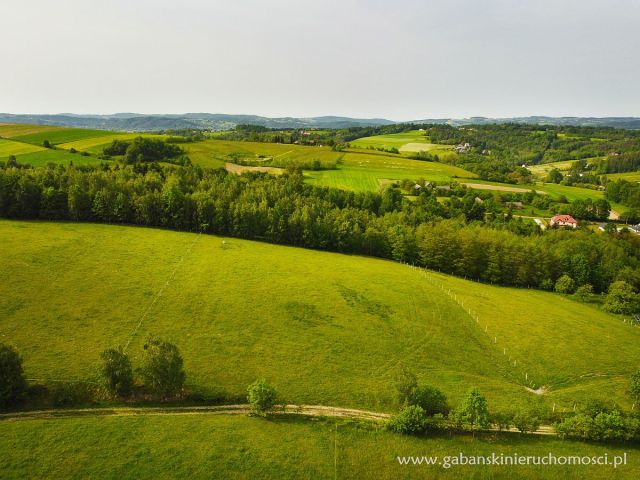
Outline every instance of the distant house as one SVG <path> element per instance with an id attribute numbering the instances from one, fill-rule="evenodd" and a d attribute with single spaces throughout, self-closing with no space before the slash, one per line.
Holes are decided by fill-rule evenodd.
<path id="1" fill-rule="evenodd" d="M 475 199 L 474 199 L 476 203 L 483 204 L 484 202 L 484 200 L 477 196 L 476 195 Z"/>
<path id="2" fill-rule="evenodd" d="M 465 143 L 463 144 L 459 144 L 455 146 L 455 151 L 456 149 L 457 153 L 464 153 L 468 152 L 471 148 L 471 146 L 469 143 Z"/>
<path id="3" fill-rule="evenodd" d="M 640 224 L 636 224 L 638 225 L 634 225 L 627 227 L 630 231 L 636 233 L 636 234 L 640 234 Z"/>
<path id="4" fill-rule="evenodd" d="M 577 222 L 572 216 L 564 214 L 559 214 L 561 215 L 556 215 L 551 218 L 548 225 L 552 228 L 555 227 L 560 227 L 577 228 Z"/>
<path id="5" fill-rule="evenodd" d="M 447 191 L 451 190 L 451 187 L 448 185 L 441 185 L 434 187 L 439 190 L 443 190 Z"/>
<path id="6" fill-rule="evenodd" d="M 514 201 L 516 202 L 505 202 L 505 206 L 509 208 L 516 209 L 522 209 L 523 207 L 523 203 L 518 201 Z"/>
<path id="7" fill-rule="evenodd" d="M 419 190 L 423 187 L 419 184 L 415 184 L 414 187 L 415 190 Z"/>

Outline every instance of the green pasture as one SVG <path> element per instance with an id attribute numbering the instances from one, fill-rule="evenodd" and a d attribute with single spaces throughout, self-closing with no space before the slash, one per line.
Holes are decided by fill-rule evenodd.
<path id="1" fill-rule="evenodd" d="M 24 154 L 37 152 L 41 152 L 46 150 L 45 148 L 34 145 L 21 142 L 18 142 L 0 138 L 0 159 L 5 159 L 12 155 L 17 156 Z"/>
<path id="2" fill-rule="evenodd" d="M 53 145 L 61 144 L 83 139 L 96 137 L 113 135 L 113 132 L 101 130 L 70 128 L 60 128 L 53 130 L 48 130 L 22 135 L 11 137 L 15 140 L 38 145 L 42 145 L 45 140 L 47 140 Z"/>
<path id="3" fill-rule="evenodd" d="M 9 422 L 0 420 L 0 450 L 12 453 L 0 456 L 0 477 L 9 479 L 36 478 L 149 479 L 172 478 L 209 479 L 214 478 L 237 479 L 409 479 L 421 478 L 548 479 L 635 479 L 640 468 L 640 449 L 629 446 L 606 446 L 511 434 L 452 436 L 438 435 L 422 438 L 400 435 L 349 422 L 320 419 L 282 418 L 271 420 L 241 416 L 168 416 L 43 419 Z M 488 456 L 497 455 L 547 456 L 550 452 L 557 457 L 566 455 L 622 457 L 627 453 L 627 463 L 614 469 L 612 465 L 573 466 L 569 465 L 538 466 L 534 465 L 475 466 L 468 465 L 445 468 L 440 464 L 446 456 Z M 423 456 L 437 457 L 435 465 L 399 465 L 398 457 Z"/>
<path id="4" fill-rule="evenodd" d="M 623 323 L 623 319 L 551 293 L 494 287 L 433 273 L 424 273 L 394 262 L 231 239 L 153 229 L 87 224 L 2 221 L 3 261 L 0 265 L 0 341 L 15 345 L 24 357 L 27 377 L 44 381 L 86 379 L 96 374 L 101 350 L 129 342 L 134 363 L 138 362 L 144 340 L 151 333 L 177 343 L 184 356 L 189 388 L 235 398 L 242 396 L 248 383 L 263 376 L 278 387 L 286 401 L 389 410 L 396 408 L 393 378 L 404 365 L 415 371 L 420 379 L 441 387 L 455 406 L 470 386 L 478 386 L 488 398 L 493 411 L 540 403 L 566 410 L 591 398 L 612 399 L 630 408 L 626 388 L 627 377 L 640 366 L 640 330 Z M 528 386 L 548 386 L 548 394 L 537 395 L 524 389 Z M 449 293 L 449 289 L 465 302 L 462 306 Z"/>
<path id="5" fill-rule="evenodd" d="M 563 161 L 533 165 L 528 165 L 527 168 L 538 179 L 544 179 L 552 169 L 557 169 L 562 172 L 568 171 L 573 163 L 575 163 L 575 160 L 570 160 L 566 161 Z"/>
<path id="6" fill-rule="evenodd" d="M 0 124 L 0 137 L 10 138 L 29 135 L 46 132 L 53 132 L 66 129 L 65 127 L 62 127 L 47 125 L 13 124 Z"/>
<path id="7" fill-rule="evenodd" d="M 378 191 L 382 185 L 391 181 L 407 179 L 417 180 L 421 178 L 432 181 L 447 182 L 452 181 L 454 177 L 462 177 L 473 178 L 474 174 L 455 166 L 437 162 L 432 162 L 408 159 L 400 156 L 382 155 L 375 153 L 357 153 L 347 152 L 343 158 L 343 162 L 337 170 L 305 171 L 309 183 L 316 185 L 359 191 Z"/>
<path id="8" fill-rule="evenodd" d="M 378 135 L 359 138 L 350 142 L 350 145 L 355 148 L 386 148 L 384 149 L 396 148 L 402 153 L 415 153 L 423 151 L 446 156 L 452 153 L 453 146 L 431 143 L 425 135 L 425 131 L 415 130 L 394 134 Z"/>
<path id="9" fill-rule="evenodd" d="M 46 166 L 50 163 L 68 165 L 71 161 L 75 165 L 94 165 L 104 161 L 92 156 L 83 156 L 78 153 L 72 154 L 66 150 L 56 149 L 44 149 L 36 152 L 17 155 L 16 156 L 17 161 L 22 164 L 29 164 L 35 167 L 39 167 Z"/>
<path id="10" fill-rule="evenodd" d="M 630 182 L 640 182 L 640 172 L 624 172 L 626 173 L 608 174 L 607 177 L 610 180 L 624 179 Z"/>

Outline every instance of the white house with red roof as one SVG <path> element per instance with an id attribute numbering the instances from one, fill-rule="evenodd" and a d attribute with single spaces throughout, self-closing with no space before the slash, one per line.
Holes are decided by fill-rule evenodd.
<path id="1" fill-rule="evenodd" d="M 560 227 L 577 228 L 577 221 L 572 216 L 564 214 L 559 214 L 561 215 L 556 215 L 551 218 L 548 225 L 552 228 L 555 227 Z"/>

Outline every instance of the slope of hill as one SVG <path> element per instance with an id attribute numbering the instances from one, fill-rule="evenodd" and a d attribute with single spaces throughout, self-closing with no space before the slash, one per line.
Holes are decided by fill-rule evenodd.
<path id="1" fill-rule="evenodd" d="M 640 329 L 591 307 L 550 293 L 487 286 L 386 261 L 186 233 L 108 225 L 0 221 L 4 252 L 0 270 L 0 334 L 3 342 L 14 344 L 23 354 L 28 377 L 49 381 L 57 379 L 87 379 L 96 373 L 100 352 L 107 347 L 130 343 L 129 350 L 137 363 L 146 335 L 155 333 L 176 343 L 184 354 L 189 388 L 225 398 L 239 398 L 253 379 L 265 376 L 278 387 L 284 399 L 292 403 L 309 403 L 388 410 L 395 408 L 394 378 L 403 366 L 411 368 L 422 379 L 444 390 L 454 406 L 470 386 L 478 386 L 488 397 L 492 410 L 503 410 L 540 401 L 567 410 L 592 398 L 613 400 L 630 407 L 626 392 L 628 377 L 640 362 Z M 546 394 L 538 396 L 524 388 L 546 388 Z"/>

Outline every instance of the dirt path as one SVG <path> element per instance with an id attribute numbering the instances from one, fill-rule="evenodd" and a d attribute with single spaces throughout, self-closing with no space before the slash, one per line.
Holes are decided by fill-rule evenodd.
<path id="1" fill-rule="evenodd" d="M 70 409 L 42 410 L 7 413 L 0 414 L 0 421 L 20 421 L 38 419 L 52 419 L 77 417 L 116 416 L 159 416 L 200 415 L 247 415 L 252 412 L 249 404 L 235 404 L 234 405 L 169 407 L 110 407 Z M 284 414 L 317 417 L 347 418 L 379 422 L 383 422 L 391 418 L 391 414 L 355 409 L 315 405 L 287 405 L 274 408 L 273 414 L 280 415 Z M 552 426 L 543 425 L 536 431 L 528 434 L 543 435 L 557 435 Z M 491 427 L 485 431 L 494 432 L 521 433 L 515 428 L 501 430 L 496 427 Z"/>

